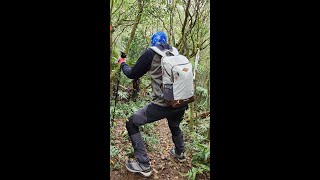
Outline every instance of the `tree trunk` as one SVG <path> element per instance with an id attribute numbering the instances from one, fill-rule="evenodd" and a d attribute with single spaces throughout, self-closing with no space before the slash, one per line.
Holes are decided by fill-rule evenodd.
<path id="1" fill-rule="evenodd" d="M 184 46 L 186 37 L 185 36 L 185 32 L 187 24 L 187 22 L 189 14 L 189 10 L 191 2 L 191 0 L 188 0 L 185 11 L 185 17 L 184 22 L 182 27 L 181 36 L 181 37 L 178 43 L 178 50 L 183 52 L 182 53 L 182 54 L 186 54 L 184 49 L 182 48 L 186 48 Z"/>
<path id="2" fill-rule="evenodd" d="M 208 107 L 210 110 L 210 77 L 208 80 L 208 84 L 207 82 L 208 86 L 208 98 L 207 96 L 208 100 L 207 103 L 208 101 Z M 210 125 L 209 128 L 208 135 L 208 139 L 210 142 Z M 210 122 L 208 123 L 211 123 L 211 119 L 210 117 Z"/>
<path id="3" fill-rule="evenodd" d="M 140 21 L 141 17 L 143 11 L 142 0 L 138 0 L 138 14 L 135 19 L 135 22 L 132 28 L 129 40 L 128 41 L 127 48 L 126 46 L 125 53 L 128 54 L 129 52 L 130 46 L 133 39 L 138 25 Z"/>
<path id="4" fill-rule="evenodd" d="M 194 114 L 193 116 L 194 112 L 194 102 L 190 104 L 190 121 L 189 128 L 190 132 L 193 132 L 194 128 L 193 129 L 194 125 Z"/>
<path id="5" fill-rule="evenodd" d="M 170 23 L 169 21 L 170 26 L 169 30 L 168 34 L 169 32 L 168 44 L 174 44 L 173 37 L 173 3 L 169 3 L 171 4 L 168 4 L 170 13 Z"/>
<path id="6" fill-rule="evenodd" d="M 197 118 L 197 102 L 201 103 L 200 102 L 201 98 L 200 100 L 201 96 L 200 98 L 195 98 L 194 104 L 195 108 L 194 106 L 195 115 Z M 195 86 L 194 87 L 194 92 L 197 97 L 196 92 L 196 88 L 197 84 L 196 86 L 197 82 L 195 78 L 194 82 Z M 197 127 L 197 121 L 196 121 L 194 123 Z M 199 100 L 199 101 L 196 100 L 200 99 Z"/>
<path id="7" fill-rule="evenodd" d="M 112 68 L 111 70 L 112 64 L 112 32 L 111 31 L 113 30 L 110 30 L 109 39 L 110 43 L 109 41 L 110 51 L 110 55 L 109 59 L 110 63 L 110 76 L 111 74 Z"/>
<path id="8" fill-rule="evenodd" d="M 209 109 L 210 109 L 210 77 L 208 80 L 208 84 L 207 82 L 208 86 L 208 97 L 206 98 L 208 98 L 207 102 L 209 103 L 207 104 Z"/>

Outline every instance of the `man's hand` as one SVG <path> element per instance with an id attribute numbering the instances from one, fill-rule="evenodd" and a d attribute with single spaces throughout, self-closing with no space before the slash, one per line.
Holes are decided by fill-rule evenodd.
<path id="1" fill-rule="evenodd" d="M 121 50 L 121 55 L 119 59 L 118 60 L 118 64 L 120 64 L 120 66 L 123 62 L 127 62 L 126 61 L 125 57 L 126 59 L 126 54 L 122 51 Z"/>
<path id="2" fill-rule="evenodd" d="M 118 64 L 120 64 L 120 65 L 124 62 L 126 62 L 126 59 L 121 57 L 118 59 Z"/>

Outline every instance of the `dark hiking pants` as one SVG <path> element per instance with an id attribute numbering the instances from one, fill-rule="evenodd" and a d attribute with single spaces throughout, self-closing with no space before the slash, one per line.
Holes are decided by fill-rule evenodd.
<path id="1" fill-rule="evenodd" d="M 151 103 L 150 103 L 129 117 L 126 123 L 126 127 L 131 141 L 134 149 L 134 153 L 139 162 L 144 163 L 150 162 L 145 149 L 144 143 L 142 139 L 141 135 L 139 131 L 139 126 L 157 121 L 166 118 L 168 122 L 169 127 L 172 134 L 172 139 L 175 145 L 175 153 L 179 154 L 184 151 L 184 146 L 183 137 L 181 131 L 179 127 L 181 121 L 182 121 L 184 113 L 187 107 L 177 108 L 179 109 L 173 109 L 168 107 L 164 107 Z"/>

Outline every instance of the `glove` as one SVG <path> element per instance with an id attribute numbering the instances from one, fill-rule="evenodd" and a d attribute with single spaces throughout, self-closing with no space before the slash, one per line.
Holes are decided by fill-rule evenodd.
<path id="1" fill-rule="evenodd" d="M 126 62 L 126 59 L 125 58 L 121 58 L 121 56 L 118 60 L 118 64 L 120 64 L 120 65 L 124 62 Z"/>

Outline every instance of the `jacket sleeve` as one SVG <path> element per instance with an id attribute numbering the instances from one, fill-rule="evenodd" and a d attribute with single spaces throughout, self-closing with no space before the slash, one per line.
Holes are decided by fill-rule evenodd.
<path id="1" fill-rule="evenodd" d="M 130 67 L 124 62 L 121 64 L 121 68 L 123 72 L 128 78 L 133 79 L 137 79 L 141 77 L 149 71 L 151 66 L 152 61 L 155 54 L 155 52 L 149 48 L 139 57 L 139 58 L 136 63 L 132 68 Z"/>

